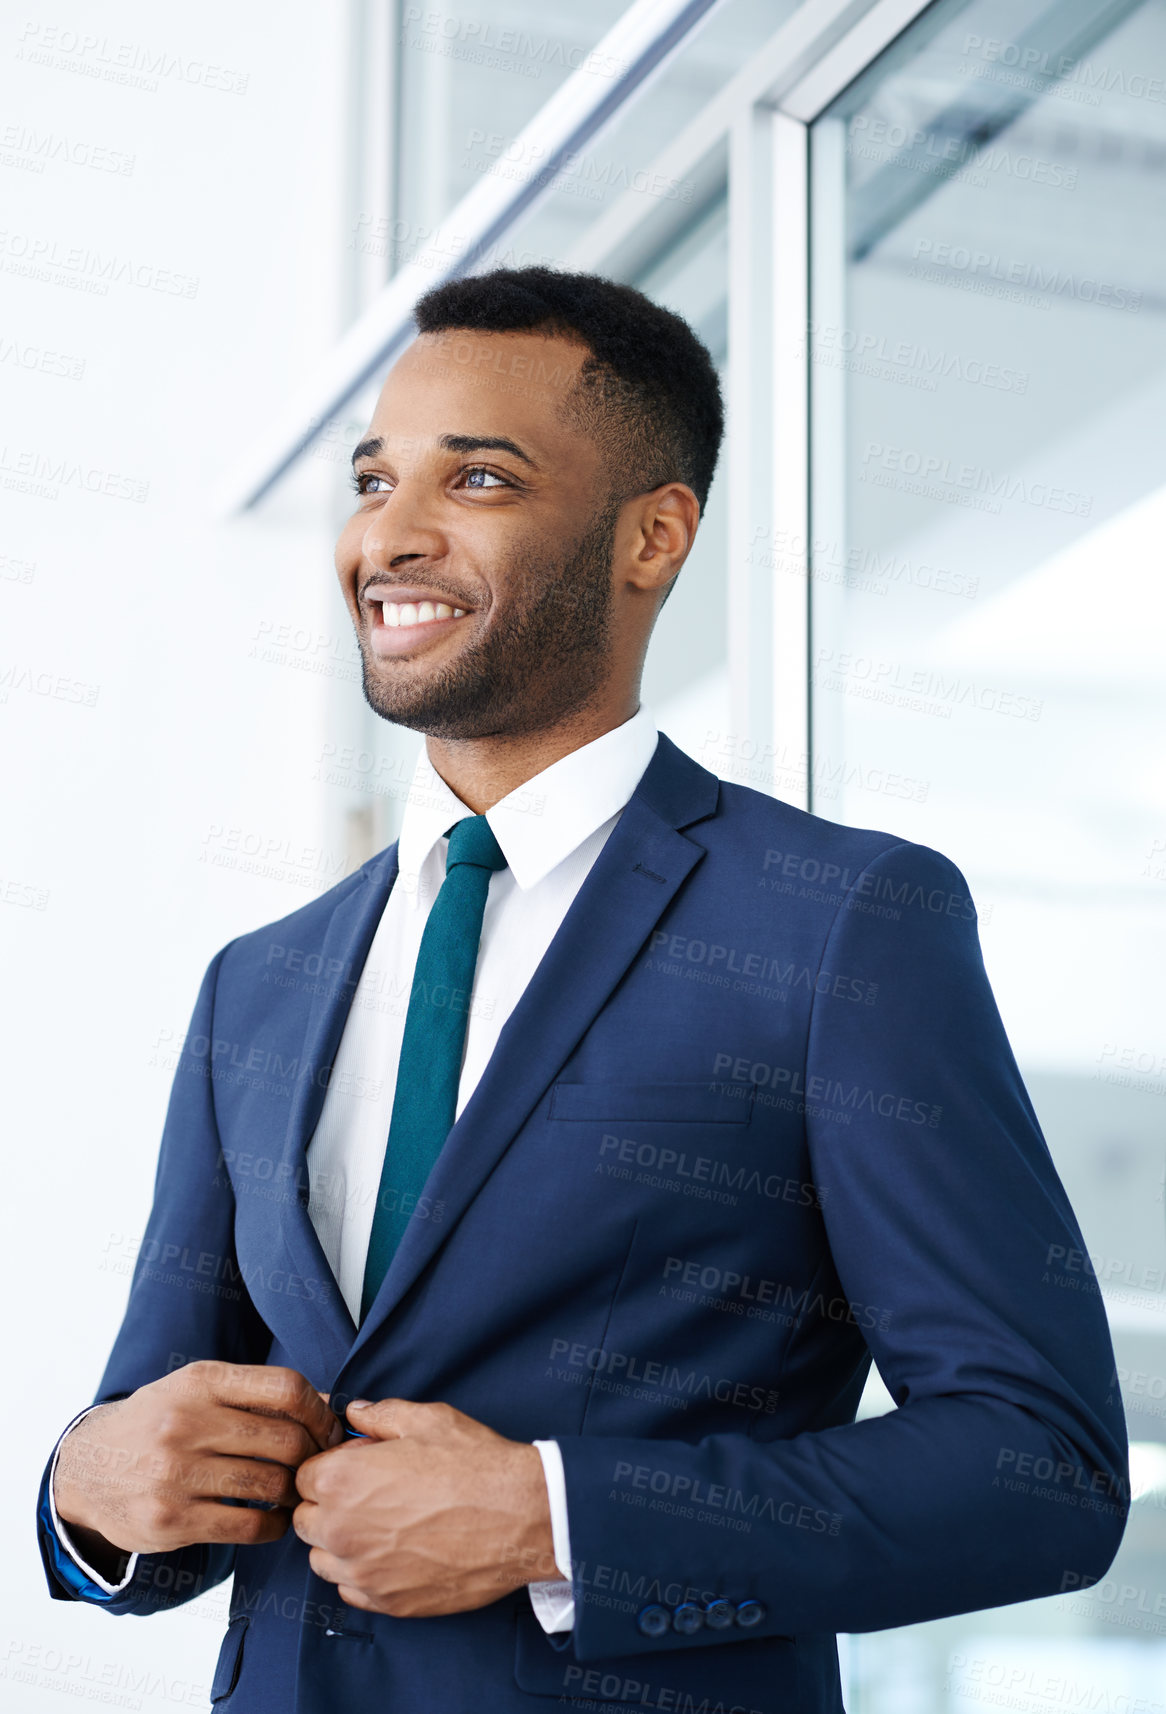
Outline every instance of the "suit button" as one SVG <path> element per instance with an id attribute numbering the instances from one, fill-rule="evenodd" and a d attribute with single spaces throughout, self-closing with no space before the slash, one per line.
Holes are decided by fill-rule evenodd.
<path id="1" fill-rule="evenodd" d="M 701 1608 L 694 1603 L 686 1602 L 677 1606 L 672 1617 L 672 1629 L 683 1635 L 692 1635 L 703 1627 L 704 1614 Z"/>
<path id="2" fill-rule="evenodd" d="M 722 1598 L 709 1602 L 704 1609 L 704 1622 L 710 1628 L 719 1630 L 733 1625 L 735 1617 L 734 1608 L 728 1600 Z"/>
<path id="3" fill-rule="evenodd" d="M 736 1611 L 735 1621 L 738 1627 L 749 1629 L 753 1628 L 760 1624 L 765 1617 L 765 1609 L 761 1603 L 755 1600 L 747 1600 L 738 1604 Z"/>
<path id="4" fill-rule="evenodd" d="M 661 1636 L 671 1629 L 671 1618 L 667 1609 L 661 1605 L 653 1604 L 642 1609 L 637 1618 L 637 1628 L 643 1635 L 654 1638 Z"/>

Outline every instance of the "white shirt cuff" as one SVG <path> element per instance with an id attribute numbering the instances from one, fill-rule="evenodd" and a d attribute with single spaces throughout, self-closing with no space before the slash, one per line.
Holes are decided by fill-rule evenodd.
<path id="1" fill-rule="evenodd" d="M 544 1631 L 548 1633 L 571 1631 L 574 1623 L 575 1607 L 573 1594 L 569 1530 L 565 1481 L 561 1452 L 556 1441 L 536 1441 L 532 1442 L 538 1451 L 542 1462 L 551 1514 L 553 1548 L 555 1563 L 566 1582 L 554 1581 L 531 1582 L 528 1587 L 534 1613 Z"/>
<path id="2" fill-rule="evenodd" d="M 52 1525 L 61 1544 L 77 1566 L 104 1592 L 111 1595 L 124 1591 L 132 1581 L 139 1557 L 137 1552 L 131 1554 L 122 1580 L 115 1584 L 110 1583 L 88 1564 L 82 1557 L 71 1540 L 57 1512 L 55 1501 L 55 1475 L 61 1447 L 66 1437 L 96 1406 L 91 1406 L 84 1411 L 66 1428 L 54 1450 L 49 1478 L 49 1500 Z"/>

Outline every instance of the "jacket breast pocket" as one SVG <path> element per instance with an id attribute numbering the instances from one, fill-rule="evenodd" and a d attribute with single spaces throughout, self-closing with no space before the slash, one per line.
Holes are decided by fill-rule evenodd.
<path id="1" fill-rule="evenodd" d="M 553 1121 L 635 1124 L 686 1124 L 729 1126 L 747 1126 L 752 1114 L 754 1084 L 703 1080 L 699 1082 L 652 1083 L 558 1082 L 552 1089 L 548 1118 Z"/>

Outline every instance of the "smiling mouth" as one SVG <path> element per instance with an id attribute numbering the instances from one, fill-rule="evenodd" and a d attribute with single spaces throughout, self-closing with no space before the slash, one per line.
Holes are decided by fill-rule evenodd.
<path id="1" fill-rule="evenodd" d="M 381 658 L 411 654 L 419 649 L 426 651 L 468 617 L 472 611 L 444 601 L 432 599 L 408 600 L 375 597 L 368 600 L 372 621 L 369 632 L 369 646 L 374 655 Z"/>

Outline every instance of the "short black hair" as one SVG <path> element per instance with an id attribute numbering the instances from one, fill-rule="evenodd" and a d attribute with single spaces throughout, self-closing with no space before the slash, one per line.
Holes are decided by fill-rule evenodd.
<path id="1" fill-rule="evenodd" d="M 708 350 L 686 321 L 630 286 L 597 275 L 533 266 L 520 269 L 499 269 L 446 282 L 425 293 L 413 309 L 420 334 L 462 330 L 485 332 L 540 332 L 569 339 L 589 349 L 573 395 L 564 404 L 599 441 L 614 484 L 626 498 L 676 480 L 690 486 L 704 511 L 724 430 L 724 412 L 718 377 Z"/>

